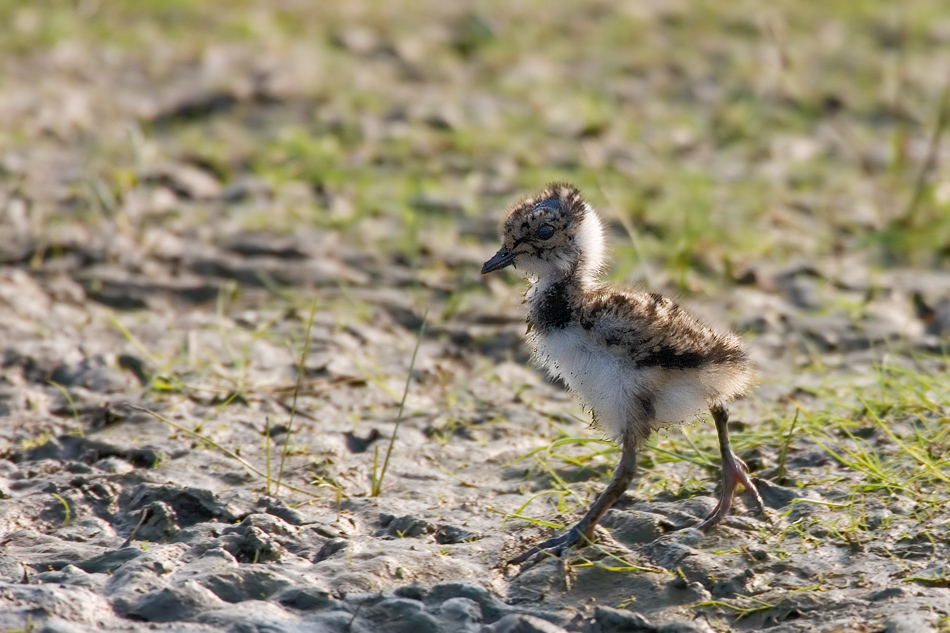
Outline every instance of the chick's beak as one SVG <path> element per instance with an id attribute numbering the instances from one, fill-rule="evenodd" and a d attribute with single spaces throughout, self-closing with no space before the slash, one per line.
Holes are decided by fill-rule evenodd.
<path id="1" fill-rule="evenodd" d="M 482 275 L 488 273 L 502 269 L 514 263 L 516 254 L 508 249 L 506 246 L 503 246 L 492 258 L 485 262 L 481 270 Z"/>

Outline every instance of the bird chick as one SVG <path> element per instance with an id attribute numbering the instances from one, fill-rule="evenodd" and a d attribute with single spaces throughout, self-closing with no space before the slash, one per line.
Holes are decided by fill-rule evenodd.
<path id="1" fill-rule="evenodd" d="M 604 266 L 605 246 L 601 220 L 573 186 L 554 182 L 538 195 L 529 197 L 509 208 L 501 229 L 502 247 L 482 268 L 483 275 L 513 265 L 531 284 L 526 294 L 528 339 L 534 350 L 534 359 L 554 377 L 561 379 L 592 413 L 593 424 L 623 448 L 621 458 L 606 489 L 577 524 L 561 536 L 544 541 L 511 561 L 520 564 L 543 550 L 559 555 L 583 538 L 590 539 L 597 523 L 628 487 L 636 470 L 636 454 L 653 430 L 695 420 L 709 410 L 716 424 L 722 455 L 722 492 L 715 510 L 696 527 L 704 531 L 717 524 L 728 513 L 735 490 L 741 483 L 761 510 L 762 501 L 741 460 L 733 453 L 727 429 L 728 414 L 724 403 L 742 395 L 755 378 L 748 355 L 735 334 L 713 330 L 665 297 L 602 284 L 597 280 Z"/>

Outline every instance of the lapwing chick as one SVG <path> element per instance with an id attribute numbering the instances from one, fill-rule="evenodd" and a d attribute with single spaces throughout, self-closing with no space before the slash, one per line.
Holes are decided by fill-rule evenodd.
<path id="1" fill-rule="evenodd" d="M 696 420 L 710 410 L 717 429 L 722 459 L 722 491 L 716 508 L 697 527 L 705 532 L 728 514 L 737 485 L 742 484 L 761 510 L 763 503 L 741 460 L 733 453 L 727 428 L 727 402 L 743 394 L 753 382 L 753 368 L 737 335 L 712 329 L 665 297 L 601 283 L 598 279 L 604 266 L 605 246 L 601 220 L 573 186 L 554 182 L 540 193 L 509 207 L 501 229 L 502 248 L 481 268 L 484 274 L 512 266 L 530 281 L 526 295 L 528 336 L 535 360 L 554 377 L 561 379 L 592 413 L 593 425 L 622 447 L 621 458 L 606 489 L 577 524 L 562 535 L 545 541 L 510 561 L 515 564 L 524 562 L 543 550 L 558 556 L 583 538 L 590 539 L 597 522 L 628 488 L 636 469 L 636 454 L 653 430 Z"/>

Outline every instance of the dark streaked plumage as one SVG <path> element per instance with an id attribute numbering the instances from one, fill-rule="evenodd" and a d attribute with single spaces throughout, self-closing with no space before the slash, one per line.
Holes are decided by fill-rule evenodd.
<path id="1" fill-rule="evenodd" d="M 527 293 L 529 336 L 537 361 L 554 376 L 562 379 L 592 412 L 594 424 L 623 447 L 623 454 L 609 486 L 580 522 L 565 535 L 542 543 L 512 562 L 522 562 L 542 549 L 560 552 L 590 533 L 603 514 L 625 490 L 635 471 L 636 453 L 653 430 L 693 420 L 710 410 L 717 425 L 723 457 L 723 492 L 716 510 L 698 526 L 705 531 L 727 514 L 735 488 L 742 483 L 761 507 L 761 501 L 741 461 L 732 452 L 726 428 L 728 417 L 723 403 L 743 394 L 753 381 L 752 367 L 737 335 L 715 331 L 663 296 L 604 285 L 597 280 L 604 263 L 603 229 L 598 216 L 572 185 L 553 183 L 539 194 L 510 207 L 502 226 L 502 248 L 482 267 L 483 274 L 513 265 L 532 282 Z"/>

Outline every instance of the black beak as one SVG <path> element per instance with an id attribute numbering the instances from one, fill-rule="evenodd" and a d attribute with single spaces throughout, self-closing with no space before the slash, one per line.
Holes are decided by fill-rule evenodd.
<path id="1" fill-rule="evenodd" d="M 485 262 L 480 273 L 484 274 L 499 270 L 513 264 L 516 254 L 510 251 L 507 247 L 503 246 L 492 258 Z"/>

